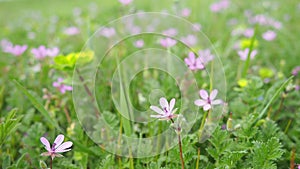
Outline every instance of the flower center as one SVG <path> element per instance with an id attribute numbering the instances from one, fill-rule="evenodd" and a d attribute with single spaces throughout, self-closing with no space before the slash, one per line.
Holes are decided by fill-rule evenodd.
<path id="1" fill-rule="evenodd" d="M 55 151 L 56 142 L 55 144 L 54 142 L 51 148 L 52 151 Z"/>

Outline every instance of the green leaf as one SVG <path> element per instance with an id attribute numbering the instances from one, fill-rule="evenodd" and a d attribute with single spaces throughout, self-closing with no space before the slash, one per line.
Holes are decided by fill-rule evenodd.
<path id="1" fill-rule="evenodd" d="M 258 116 L 257 119 L 253 125 L 260 119 L 264 116 L 270 106 L 275 100 L 279 95 L 292 80 L 294 76 L 289 77 L 279 88 L 278 88 L 273 96 L 270 100 L 264 107 L 264 108 Z"/>
<path id="2" fill-rule="evenodd" d="M 16 117 L 16 115 L 17 109 L 14 109 L 10 111 L 5 119 L 6 120 L 2 123 L 0 123 L 0 147 L 1 147 L 7 137 L 16 129 L 19 124 L 20 119 L 21 121 L 22 116 L 20 116 Z"/>

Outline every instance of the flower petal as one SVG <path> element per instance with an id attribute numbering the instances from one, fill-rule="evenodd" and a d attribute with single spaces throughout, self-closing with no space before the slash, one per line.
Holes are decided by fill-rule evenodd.
<path id="1" fill-rule="evenodd" d="M 68 142 L 65 142 L 62 144 L 57 148 L 56 149 L 55 151 L 56 153 L 69 151 L 72 150 L 67 148 L 69 148 L 74 144 L 70 141 L 66 141 Z"/>
<path id="2" fill-rule="evenodd" d="M 41 143 L 46 147 L 44 148 L 48 151 L 51 151 L 50 143 L 49 142 L 45 137 L 41 137 L 40 139 Z"/>
<path id="3" fill-rule="evenodd" d="M 166 98 L 162 97 L 163 98 L 160 98 L 159 102 L 160 100 L 160 104 L 163 109 L 166 108 L 167 108 L 168 110 L 169 106 L 168 102 Z"/>
<path id="4" fill-rule="evenodd" d="M 199 92 L 200 95 L 202 99 L 207 100 L 208 98 L 208 94 L 206 90 L 201 89 Z"/>
<path id="5" fill-rule="evenodd" d="M 165 116 L 162 115 L 150 115 L 150 117 L 155 118 L 160 118 Z"/>
<path id="6" fill-rule="evenodd" d="M 58 146 L 59 147 L 64 140 L 64 135 L 61 134 L 57 136 L 54 142 L 55 146 L 55 148 L 56 150 Z"/>
<path id="7" fill-rule="evenodd" d="M 198 106 L 203 107 L 206 103 L 207 105 L 207 102 L 201 99 L 196 99 L 198 100 L 195 100 L 194 104 Z"/>
<path id="8" fill-rule="evenodd" d="M 212 101 L 212 103 L 210 104 L 215 105 L 222 104 L 223 102 L 223 101 L 219 99 L 217 100 Z"/>
<path id="9" fill-rule="evenodd" d="M 210 100 L 214 100 L 218 93 L 218 91 L 219 90 L 215 89 L 210 93 Z"/>
<path id="10" fill-rule="evenodd" d="M 211 105 L 209 104 L 207 104 L 203 106 L 203 110 L 206 111 L 210 109 L 211 109 Z"/>
<path id="11" fill-rule="evenodd" d="M 174 97 L 173 99 L 171 99 L 170 103 L 169 112 L 172 112 L 173 109 L 176 101 Z"/>
<path id="12" fill-rule="evenodd" d="M 160 114 L 164 115 L 162 114 L 164 114 L 163 110 L 162 110 L 156 106 L 150 106 L 150 110 L 151 109 L 157 113 Z"/>
<path id="13" fill-rule="evenodd" d="M 42 156 L 51 156 L 51 153 L 49 152 L 45 152 L 40 155 Z"/>

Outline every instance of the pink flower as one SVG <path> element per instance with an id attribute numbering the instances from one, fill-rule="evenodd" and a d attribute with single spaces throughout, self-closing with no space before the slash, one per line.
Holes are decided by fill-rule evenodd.
<path id="1" fill-rule="evenodd" d="M 64 34 L 69 35 L 75 35 L 80 33 L 80 32 L 79 28 L 78 28 L 74 26 L 70 27 L 69 27 L 64 30 Z"/>
<path id="2" fill-rule="evenodd" d="M 48 56 L 53 57 L 57 56 L 59 53 L 59 48 L 55 47 L 53 48 L 48 48 L 46 53 L 47 53 Z"/>
<path id="3" fill-rule="evenodd" d="M 249 38 L 253 36 L 254 34 L 254 29 L 252 28 L 247 28 L 249 29 L 244 30 L 243 34 L 244 36 Z"/>
<path id="4" fill-rule="evenodd" d="M 63 94 L 67 91 L 72 91 L 73 87 L 72 89 L 72 86 L 69 86 L 62 83 L 64 80 L 63 78 L 58 78 L 58 80 L 52 84 L 54 88 L 55 87 L 56 88 Z"/>
<path id="5" fill-rule="evenodd" d="M 206 50 L 200 50 L 198 51 L 199 57 L 201 61 L 204 65 L 207 65 L 208 62 L 214 59 L 214 55 L 212 55 L 210 50 L 208 49 L 204 49 Z"/>
<path id="6" fill-rule="evenodd" d="M 37 59 L 44 59 L 47 55 L 47 50 L 45 46 L 42 45 L 37 48 L 33 48 L 31 51 L 31 52 L 35 57 Z"/>
<path id="7" fill-rule="evenodd" d="M 3 51 L 3 52 L 8 53 L 9 53 L 10 49 L 14 46 L 13 45 L 10 41 L 6 39 L 2 39 L 0 43 L 1 43 L 1 47 Z"/>
<path id="8" fill-rule="evenodd" d="M 7 49 L 6 49 L 8 53 L 10 53 L 15 56 L 19 56 L 23 54 L 26 50 L 27 49 L 27 45 L 21 45 L 23 46 L 19 45 L 16 45 L 11 47 Z"/>
<path id="9" fill-rule="evenodd" d="M 213 12 L 220 12 L 228 8 L 230 4 L 229 0 L 221 0 L 218 2 L 214 3 L 210 6 L 210 10 Z"/>
<path id="10" fill-rule="evenodd" d="M 120 0 L 118 1 L 124 5 L 127 5 L 131 3 L 133 0 Z"/>
<path id="11" fill-rule="evenodd" d="M 164 31 L 163 32 L 162 34 L 166 36 L 172 36 L 170 37 L 175 36 L 176 36 L 178 32 L 177 31 L 175 28 L 171 28 L 169 29 L 168 29 Z"/>
<path id="12" fill-rule="evenodd" d="M 171 99 L 170 104 L 168 102 L 166 98 L 163 97 L 159 99 L 160 104 L 161 108 L 160 108 L 156 106 L 150 106 L 150 110 L 151 109 L 157 113 L 159 114 L 157 115 L 152 115 L 149 117 L 157 118 L 161 120 L 167 120 L 177 117 L 177 116 L 178 115 L 174 114 L 177 110 L 177 108 L 173 110 L 175 103 L 175 98 Z"/>
<path id="13" fill-rule="evenodd" d="M 101 29 L 99 33 L 101 34 L 99 35 L 105 36 L 103 37 L 109 38 L 115 35 L 116 33 L 114 28 L 113 27 L 109 28 L 107 27 L 105 27 Z"/>
<path id="14" fill-rule="evenodd" d="M 300 71 L 300 66 L 295 67 L 292 71 L 292 75 L 297 76 Z"/>
<path id="15" fill-rule="evenodd" d="M 246 61 L 249 53 L 249 48 L 246 48 L 246 49 L 242 51 L 243 50 L 238 51 L 238 55 L 240 56 L 240 59 L 245 61 L 245 59 Z M 250 59 L 254 59 L 255 55 L 256 57 L 257 52 L 258 51 L 255 50 L 251 51 L 250 58 Z"/>
<path id="16" fill-rule="evenodd" d="M 190 16 L 191 12 L 192 11 L 188 8 L 184 8 L 181 12 L 181 16 L 183 17 L 187 17 Z"/>
<path id="17" fill-rule="evenodd" d="M 202 27 L 201 24 L 197 23 L 194 23 L 193 26 L 193 30 L 196 31 L 200 31 Z"/>
<path id="18" fill-rule="evenodd" d="M 206 111 L 212 108 L 213 104 L 214 105 L 222 104 L 223 102 L 223 101 L 219 99 L 215 100 L 214 99 L 216 98 L 218 91 L 217 89 L 214 89 L 210 94 L 209 96 L 207 91 L 202 89 L 202 90 L 199 91 L 199 96 L 200 94 L 201 99 L 199 99 L 195 100 L 194 104 L 200 107 L 203 107 L 203 110 Z"/>
<path id="19" fill-rule="evenodd" d="M 174 46 L 177 42 L 177 41 L 171 38 L 164 38 L 160 40 L 160 43 L 163 47 L 168 48 Z"/>
<path id="20" fill-rule="evenodd" d="M 59 153 L 66 152 L 71 150 L 70 147 L 74 144 L 70 141 L 68 141 L 63 143 L 64 139 L 64 135 L 61 134 L 57 136 L 51 148 L 49 141 L 44 137 L 41 137 L 40 140 L 43 145 L 44 145 L 47 152 L 42 153 L 41 155 L 44 156 L 51 156 L 52 160 L 56 157 L 64 157 L 60 154 L 57 153 Z"/>
<path id="21" fill-rule="evenodd" d="M 204 69 L 204 66 L 202 62 L 201 61 L 200 57 L 196 58 L 194 53 L 193 52 L 189 52 L 188 57 L 184 59 L 184 61 L 188 66 L 190 70 L 200 70 Z"/>
<path id="22" fill-rule="evenodd" d="M 142 48 L 144 45 L 144 41 L 142 40 L 138 40 L 134 42 L 134 46 L 138 48 Z"/>
<path id="23" fill-rule="evenodd" d="M 197 37 L 191 34 L 189 35 L 185 36 L 187 37 L 182 37 L 181 40 L 182 42 L 189 46 L 193 46 L 197 44 Z"/>
<path id="24" fill-rule="evenodd" d="M 270 31 L 270 30 L 262 34 L 263 39 L 265 39 L 267 41 L 271 41 L 275 39 L 277 35 L 276 34 L 274 31 Z"/>

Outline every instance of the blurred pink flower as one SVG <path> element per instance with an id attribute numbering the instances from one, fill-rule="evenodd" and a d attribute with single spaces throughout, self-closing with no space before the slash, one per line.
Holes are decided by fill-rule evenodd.
<path id="1" fill-rule="evenodd" d="M 11 47 L 5 50 L 7 50 L 7 53 L 9 53 L 15 56 L 19 56 L 23 54 L 27 49 L 27 45 L 21 45 L 23 46 L 19 45 L 16 45 Z"/>
<path id="2" fill-rule="evenodd" d="M 44 59 L 47 55 L 47 50 L 45 46 L 42 45 L 37 48 L 35 48 L 31 49 L 31 53 L 33 54 L 36 59 Z"/>
<path id="3" fill-rule="evenodd" d="M 64 79 L 62 78 L 58 78 L 58 80 L 52 84 L 54 88 L 55 87 L 56 88 L 63 94 L 67 91 L 72 91 L 73 87 L 72 89 L 72 86 L 70 86 L 63 84 Z"/>
<path id="4" fill-rule="evenodd" d="M 252 17 L 250 13 L 248 17 L 249 23 L 254 24 L 264 25 L 267 26 L 271 26 L 277 29 L 281 29 L 282 27 L 282 23 L 274 19 L 263 14 L 260 14 L 253 16 Z"/>
<path id="5" fill-rule="evenodd" d="M 185 64 L 186 63 L 190 70 L 201 70 L 205 68 L 202 62 L 201 61 L 200 57 L 196 58 L 195 54 L 193 52 L 189 52 L 188 57 L 184 59 Z"/>
<path id="6" fill-rule="evenodd" d="M 246 28 L 248 29 L 244 30 L 243 34 L 244 36 L 249 38 L 253 36 L 254 34 L 254 29 L 252 28 Z"/>
<path id="7" fill-rule="evenodd" d="M 206 50 L 200 50 L 198 51 L 199 57 L 202 63 L 202 64 L 207 65 L 208 62 L 214 59 L 214 56 L 209 49 L 204 49 Z"/>
<path id="8" fill-rule="evenodd" d="M 152 115 L 149 117 L 157 118 L 161 120 L 168 120 L 177 117 L 177 116 L 178 115 L 174 114 L 177 110 L 177 108 L 173 110 L 173 109 L 175 105 L 175 98 L 171 99 L 170 103 L 168 103 L 167 99 L 163 97 L 159 99 L 160 104 L 161 108 L 160 108 L 156 106 L 150 106 L 150 110 L 151 109 L 157 113 L 159 114 L 157 115 Z"/>
<path id="9" fill-rule="evenodd" d="M 218 93 L 218 90 L 216 89 L 212 90 L 212 91 L 209 96 L 207 91 L 202 89 L 202 90 L 199 91 L 199 96 L 200 94 L 201 99 L 199 99 L 195 100 L 194 104 L 200 107 L 203 107 L 203 110 L 206 111 L 212 108 L 213 104 L 214 105 L 222 104 L 223 102 L 223 101 L 219 99 L 215 100 L 216 97 Z"/>
<path id="10" fill-rule="evenodd" d="M 63 157 L 60 153 L 66 152 L 71 150 L 70 147 L 74 144 L 70 141 L 68 141 L 63 143 L 64 139 L 64 135 L 61 134 L 57 136 L 54 142 L 51 147 L 49 142 L 45 137 L 41 137 L 40 140 L 43 145 L 44 145 L 47 152 L 42 153 L 41 155 L 44 156 L 49 156 L 53 159 L 52 160 L 56 157 Z"/>
<path id="11" fill-rule="evenodd" d="M 277 36 L 275 32 L 274 31 L 270 31 L 270 30 L 262 34 L 263 39 L 265 39 L 267 41 L 273 41 L 276 37 Z"/>
<path id="12" fill-rule="evenodd" d="M 218 2 L 213 3 L 210 7 L 210 10 L 213 12 L 220 12 L 228 8 L 230 4 L 230 1 L 228 0 L 221 0 Z"/>
<path id="13" fill-rule="evenodd" d="M 107 27 L 105 27 L 101 29 L 99 33 L 101 35 L 107 38 L 109 38 L 115 35 L 116 33 L 114 28 L 113 27 L 109 28 Z"/>
<path id="14" fill-rule="evenodd" d="M 2 39 L 0 43 L 1 43 L 1 47 L 3 51 L 3 52 L 8 53 L 9 53 L 10 49 L 14 46 L 13 45 L 10 41 L 6 39 Z"/>
<path id="15" fill-rule="evenodd" d="M 240 55 L 240 59 L 245 61 L 245 59 L 246 61 L 249 53 L 249 48 L 244 49 L 246 50 L 239 50 L 238 53 L 239 57 Z M 251 51 L 250 58 L 250 59 L 254 59 L 255 55 L 256 57 L 257 52 L 258 51 L 255 50 Z"/>
<path id="16" fill-rule="evenodd" d="M 300 66 L 295 67 L 292 71 L 292 75 L 297 76 L 300 71 Z"/>
<path id="17" fill-rule="evenodd" d="M 163 32 L 162 34 L 166 36 L 172 36 L 170 37 L 175 36 L 176 36 L 178 32 L 177 31 L 175 28 L 171 28 L 169 29 L 168 29 L 164 31 Z"/>
<path id="18" fill-rule="evenodd" d="M 79 28 L 78 28 L 74 26 L 70 27 L 64 29 L 64 34 L 69 35 L 75 35 L 80 33 L 80 32 Z"/>
<path id="19" fill-rule="evenodd" d="M 53 57 L 57 56 L 59 53 L 59 48 L 57 47 L 53 47 L 55 48 L 48 48 L 46 53 L 47 53 L 48 56 Z"/>
<path id="20" fill-rule="evenodd" d="M 181 15 L 182 17 L 186 17 L 190 16 L 191 12 L 192 11 L 188 8 L 184 8 L 183 10 L 182 8 Z"/>
<path id="21" fill-rule="evenodd" d="M 200 31 L 202 27 L 201 24 L 197 23 L 194 23 L 193 26 L 193 30 L 196 31 Z"/>
<path id="22" fill-rule="evenodd" d="M 134 46 L 138 48 L 142 48 L 144 45 L 144 41 L 142 40 L 138 40 L 134 42 Z"/>
<path id="23" fill-rule="evenodd" d="M 177 41 L 171 38 L 164 38 L 160 40 L 160 43 L 163 47 L 168 48 L 173 46 L 176 45 Z"/>
<path id="24" fill-rule="evenodd" d="M 194 35 L 190 34 L 185 37 L 183 37 L 182 36 L 181 41 L 187 45 L 188 46 L 193 46 L 197 44 L 197 37 Z"/>
<path id="25" fill-rule="evenodd" d="M 120 0 L 118 1 L 124 5 L 130 5 L 128 4 L 132 3 L 133 0 Z"/>

